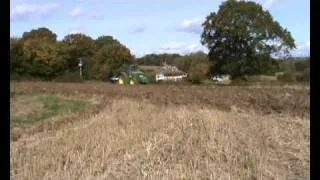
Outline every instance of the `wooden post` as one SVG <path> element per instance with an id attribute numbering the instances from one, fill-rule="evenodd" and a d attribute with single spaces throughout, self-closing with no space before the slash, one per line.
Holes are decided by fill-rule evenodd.
<path id="1" fill-rule="evenodd" d="M 82 58 L 78 58 L 79 60 L 79 65 L 78 63 L 80 70 L 80 79 L 83 80 L 82 72 L 82 68 L 83 64 Z"/>

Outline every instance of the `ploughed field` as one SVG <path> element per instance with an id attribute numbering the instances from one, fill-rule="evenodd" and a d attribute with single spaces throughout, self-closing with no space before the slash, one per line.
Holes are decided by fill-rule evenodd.
<path id="1" fill-rule="evenodd" d="M 77 83 L 20 82 L 11 82 L 11 179 L 291 179 L 309 179 L 310 146 L 309 95 L 309 88 L 304 86 L 202 86 L 180 85 L 146 85 L 122 86 L 99 82 Z"/>

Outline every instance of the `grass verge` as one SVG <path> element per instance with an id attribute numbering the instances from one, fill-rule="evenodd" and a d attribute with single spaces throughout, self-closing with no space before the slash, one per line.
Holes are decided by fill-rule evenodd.
<path id="1" fill-rule="evenodd" d="M 18 125 L 35 123 L 36 122 L 45 120 L 55 116 L 68 114 L 80 111 L 88 107 L 89 103 L 89 102 L 81 100 L 69 100 L 60 98 L 53 95 L 41 95 L 43 96 L 38 96 L 37 98 L 30 100 L 32 99 L 28 100 L 32 102 L 28 102 L 31 103 L 35 104 L 37 103 L 41 105 L 35 108 L 30 112 L 29 113 L 16 116 L 11 117 L 11 125 L 14 126 Z M 39 102 L 34 102 L 37 101 Z M 23 110 L 25 109 L 20 109 Z"/>

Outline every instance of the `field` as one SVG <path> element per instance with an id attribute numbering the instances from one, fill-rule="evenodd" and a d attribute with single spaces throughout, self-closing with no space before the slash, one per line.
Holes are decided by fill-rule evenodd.
<path id="1" fill-rule="evenodd" d="M 11 82 L 11 171 L 10 175 L 12 179 L 310 179 L 310 153 L 309 88 L 302 86 L 213 86 L 171 85 L 119 86 L 106 83 L 57 83 L 35 82 Z"/>

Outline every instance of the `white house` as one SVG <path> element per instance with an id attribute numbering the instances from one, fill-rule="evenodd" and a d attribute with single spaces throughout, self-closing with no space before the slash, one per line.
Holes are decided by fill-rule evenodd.
<path id="1" fill-rule="evenodd" d="M 171 80 L 175 81 L 179 80 L 183 80 L 182 79 L 187 77 L 187 74 L 177 75 L 166 75 L 163 73 L 160 73 L 156 74 L 156 81 L 158 81 L 165 80 L 163 81 Z"/>
<path id="2" fill-rule="evenodd" d="M 156 81 L 175 81 L 182 80 L 182 79 L 187 77 L 187 74 L 177 69 L 178 68 L 174 66 L 170 66 L 165 64 L 156 75 L 155 77 Z"/>

